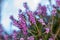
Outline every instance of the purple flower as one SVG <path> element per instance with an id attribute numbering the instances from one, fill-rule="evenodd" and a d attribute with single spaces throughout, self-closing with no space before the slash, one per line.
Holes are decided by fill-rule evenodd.
<path id="1" fill-rule="evenodd" d="M 38 21 L 39 22 L 43 25 L 45 25 L 45 23 L 41 17 Z"/>
<path id="2" fill-rule="evenodd" d="M 56 0 L 57 6 L 60 7 L 60 0 Z"/>
<path id="3" fill-rule="evenodd" d="M 38 9 L 41 9 L 41 4 L 38 4 Z"/>
<path id="4" fill-rule="evenodd" d="M 20 40 L 24 40 L 24 38 L 20 38 Z"/>
<path id="5" fill-rule="evenodd" d="M 49 28 L 45 28 L 46 31 L 44 32 L 48 34 L 50 30 Z"/>
<path id="6" fill-rule="evenodd" d="M 35 37 L 31 36 L 26 39 L 28 40 L 34 40 L 34 38 Z"/>
<path id="7" fill-rule="evenodd" d="M 42 7 L 40 3 L 38 6 L 37 13 L 38 15 L 42 14 L 42 12 L 41 7 Z"/>
<path id="8" fill-rule="evenodd" d="M 14 29 L 12 36 L 13 39 L 16 40 L 17 40 L 17 33 Z"/>
<path id="9" fill-rule="evenodd" d="M 26 22 L 23 14 L 19 14 L 19 22 L 25 24 L 26 24 Z"/>
<path id="10" fill-rule="evenodd" d="M 20 9 L 18 10 L 19 14 L 22 14 L 22 10 Z"/>
<path id="11" fill-rule="evenodd" d="M 38 9 L 37 12 L 38 15 L 41 15 L 42 14 L 42 10 L 40 9 Z"/>
<path id="12" fill-rule="evenodd" d="M 19 26 L 19 24 L 17 20 L 14 20 L 13 23 L 13 25 L 17 26 L 18 28 Z"/>
<path id="13" fill-rule="evenodd" d="M 44 39 L 40 39 L 38 40 L 42 40 Z"/>
<path id="14" fill-rule="evenodd" d="M 56 16 L 57 11 L 56 8 L 53 8 L 52 12 L 52 16 Z"/>
<path id="15" fill-rule="evenodd" d="M 4 36 L 4 40 L 8 40 L 8 35 L 5 34 Z"/>
<path id="16" fill-rule="evenodd" d="M 27 32 L 27 28 L 28 30 L 26 23 L 26 21 L 23 15 L 24 14 L 19 14 L 19 18 L 20 28 L 22 28 L 23 34 L 25 34 L 26 36 Z"/>
<path id="17" fill-rule="evenodd" d="M 15 20 L 12 15 L 10 18 L 13 22 L 13 26 L 14 25 L 20 28 L 21 30 L 22 28 L 23 34 L 27 34 L 27 28 L 28 30 L 26 23 L 26 21 L 23 14 L 19 14 L 19 21 Z"/>
<path id="18" fill-rule="evenodd" d="M 55 40 L 53 38 L 49 38 L 49 40 Z"/>
<path id="19" fill-rule="evenodd" d="M 11 14 L 10 18 L 12 21 L 15 20 L 13 16 Z"/>
<path id="20" fill-rule="evenodd" d="M 16 21 L 12 15 L 10 17 L 11 21 L 12 19 L 13 25 L 14 25 L 18 27 L 19 25 L 17 19 Z"/>
<path id="21" fill-rule="evenodd" d="M 47 9 L 46 6 L 42 6 L 41 8 L 42 12 L 42 15 L 45 16 L 46 14 Z"/>
<path id="22" fill-rule="evenodd" d="M 29 9 L 27 3 L 25 3 L 27 2 L 23 3 L 23 5 L 25 9 Z"/>
<path id="23" fill-rule="evenodd" d="M 1 36 L 3 31 L 2 24 L 0 24 L 0 25 L 0 34 Z"/>
<path id="24" fill-rule="evenodd" d="M 46 14 L 47 9 L 46 6 L 41 6 L 41 4 L 38 5 L 37 14 L 40 15 L 45 16 Z"/>
<path id="25" fill-rule="evenodd" d="M 25 25 L 25 28 L 24 26 L 22 30 L 24 35 L 27 35 L 27 29 L 28 29 Z"/>
<path id="26" fill-rule="evenodd" d="M 42 18 L 41 17 L 38 21 L 41 23 L 43 23 L 44 22 Z"/>
<path id="27" fill-rule="evenodd" d="M 35 18 L 33 14 L 33 12 L 29 11 L 27 12 L 29 13 L 27 13 L 29 17 L 30 22 L 34 24 L 36 24 L 36 22 Z"/>
<path id="28" fill-rule="evenodd" d="M 42 25 L 46 25 L 43 21 Z"/>

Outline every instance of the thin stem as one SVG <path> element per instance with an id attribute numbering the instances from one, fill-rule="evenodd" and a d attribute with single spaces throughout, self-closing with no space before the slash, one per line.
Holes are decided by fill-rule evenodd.
<path id="1" fill-rule="evenodd" d="M 38 34 L 40 37 L 41 34 L 37 25 L 36 23 L 37 32 L 38 30 Z"/>
<path id="2" fill-rule="evenodd" d="M 31 30 L 31 32 L 38 33 L 35 31 Z"/>
<path id="3" fill-rule="evenodd" d="M 29 30 L 28 29 L 29 33 L 31 33 L 34 37 L 38 37 L 36 36 Z"/>
<path id="4" fill-rule="evenodd" d="M 60 31 L 60 27 L 59 27 L 55 35 L 55 40 L 57 36 Z"/>
<path id="5" fill-rule="evenodd" d="M 54 18 L 53 16 L 52 18 L 51 29 L 51 34 L 52 32 L 53 24 Z"/>

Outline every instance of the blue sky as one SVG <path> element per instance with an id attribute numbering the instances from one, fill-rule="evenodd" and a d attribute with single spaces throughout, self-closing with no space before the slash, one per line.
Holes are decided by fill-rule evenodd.
<path id="1" fill-rule="evenodd" d="M 15 27 L 16 26 L 11 25 L 11 20 L 9 19 L 10 15 L 12 15 L 17 19 L 18 14 L 18 10 L 21 9 L 24 11 L 23 4 L 23 2 L 27 2 L 30 8 L 30 10 L 34 11 L 34 9 L 35 11 L 38 4 L 39 3 L 43 4 L 41 5 L 47 5 L 45 6 L 49 5 L 49 4 L 48 0 L 4 0 L 2 6 L 2 19 L 1 23 L 3 24 L 4 29 L 8 32 L 13 32 L 11 31 L 16 29 L 17 30 L 19 29 Z M 55 2 L 56 1 L 52 0 L 52 4 L 55 4 Z"/>

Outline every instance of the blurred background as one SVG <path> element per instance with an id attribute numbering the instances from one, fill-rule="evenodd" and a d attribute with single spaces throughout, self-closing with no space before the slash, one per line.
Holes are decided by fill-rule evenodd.
<path id="1" fill-rule="evenodd" d="M 50 10 L 52 10 L 52 7 L 50 6 L 49 0 L 0 0 L 0 22 L 2 24 L 3 28 L 8 34 L 12 33 L 13 30 L 15 30 L 18 31 L 19 29 L 12 24 L 10 18 L 9 18 L 12 14 L 16 20 L 17 19 L 18 20 L 18 14 L 19 12 L 18 11 L 19 9 L 22 9 L 24 11 L 25 9 L 24 9 L 23 4 L 24 2 L 27 2 L 30 10 L 35 11 L 38 5 L 40 3 L 41 5 L 44 5 L 48 7 L 49 6 Z M 55 0 L 51 0 L 51 3 L 52 5 L 56 5 L 56 3 Z M 48 12 L 48 16 L 50 16 L 50 12 L 49 11 L 47 11 Z M 48 9 L 47 9 L 48 10 Z"/>

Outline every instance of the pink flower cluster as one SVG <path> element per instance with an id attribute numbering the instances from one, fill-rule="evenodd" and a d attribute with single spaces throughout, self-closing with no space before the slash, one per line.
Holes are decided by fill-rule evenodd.
<path id="1" fill-rule="evenodd" d="M 57 11 L 56 8 L 53 8 L 52 12 L 52 16 L 56 16 Z"/>
<path id="2" fill-rule="evenodd" d="M 41 17 L 38 21 L 43 25 L 45 25 L 45 23 Z"/>
<path id="3" fill-rule="evenodd" d="M 32 11 L 28 11 L 28 13 L 27 13 L 29 17 L 29 19 L 32 24 L 36 24 L 36 21 L 34 15 Z"/>
<path id="4" fill-rule="evenodd" d="M 15 40 L 17 40 L 17 32 L 14 30 L 12 34 L 12 38 Z"/>
<path id="5" fill-rule="evenodd" d="M 28 40 L 34 40 L 34 38 L 35 37 L 31 36 L 26 39 Z"/>
<path id="6" fill-rule="evenodd" d="M 19 14 L 19 19 L 20 27 L 21 27 L 24 34 L 27 34 L 27 30 L 28 30 L 26 23 L 26 19 L 25 21 L 23 14 Z"/>
<path id="7" fill-rule="evenodd" d="M 40 15 L 45 16 L 46 14 L 47 9 L 46 6 L 41 6 L 41 4 L 38 5 L 37 14 Z"/>
<path id="8" fill-rule="evenodd" d="M 3 29 L 1 23 L 0 26 L 0 35 L 2 35 Z"/>
<path id="9" fill-rule="evenodd" d="M 44 32 L 48 34 L 50 31 L 50 29 L 49 28 L 45 28 L 46 31 Z"/>
<path id="10" fill-rule="evenodd" d="M 60 0 L 56 0 L 57 6 L 60 7 Z"/>
<path id="11" fill-rule="evenodd" d="M 31 26 L 34 24 L 36 27 L 37 28 L 37 31 L 41 32 L 39 30 L 39 26 L 35 24 L 37 23 L 37 21 L 40 22 L 42 25 L 41 27 L 43 27 L 43 29 L 42 30 L 44 30 L 44 28 L 45 28 L 45 32 L 44 33 L 48 34 L 50 32 L 50 28 L 49 27 L 50 25 L 48 24 L 48 21 L 50 21 L 50 20 L 48 20 L 48 18 L 47 18 L 48 16 L 47 16 L 47 7 L 45 6 L 40 5 L 39 3 L 37 10 L 35 12 L 32 12 L 31 10 L 29 10 L 28 6 L 27 6 L 27 3 L 24 3 L 24 8 L 27 9 L 25 10 L 28 17 L 28 19 L 26 20 L 26 18 L 24 12 L 22 12 L 22 10 L 19 11 L 21 14 L 18 14 L 18 20 L 15 19 L 14 18 L 13 16 L 10 16 L 10 18 L 13 21 L 13 25 L 17 26 L 18 28 L 21 29 L 24 35 L 28 35 L 29 27 L 27 26 L 27 22 L 26 21 L 29 20 L 30 24 L 32 24 Z M 52 16 L 56 16 L 57 11 L 56 8 L 53 8 L 53 10 L 51 11 L 51 14 Z M 27 40 L 34 40 L 34 37 L 33 36 L 28 37 Z M 13 33 L 13 38 L 15 40 L 16 37 L 17 36 L 17 33 Z M 37 16 L 39 16 L 39 19 L 37 19 L 35 18 L 36 15 L 35 15 L 35 12 L 36 12 Z M 23 40 L 26 39 L 24 37 L 20 38 L 20 40 Z M 49 40 L 53 40 L 52 38 L 49 38 Z M 42 40 L 42 39 L 39 39 L 39 40 Z M 44 25 L 45 27 L 43 27 Z M 47 25 L 48 27 L 46 27 Z M 32 31 L 35 32 L 35 31 Z M 40 34 L 39 37 L 40 37 Z M 40 17 L 42 17 L 40 18 Z M 45 17 L 47 17 L 45 18 Z M 46 23 L 47 22 L 47 24 Z M 46 19 L 46 20 L 45 20 Z M 49 25 L 49 26 L 48 26 Z M 37 32 L 38 33 L 38 32 Z"/>
<path id="12" fill-rule="evenodd" d="M 31 36 L 26 39 L 28 40 L 34 40 L 34 38 L 35 37 Z M 20 38 L 20 40 L 24 40 L 24 38 Z"/>
<path id="13" fill-rule="evenodd" d="M 19 14 L 19 21 L 16 20 L 14 19 L 13 16 L 10 17 L 11 20 L 13 20 L 13 24 L 18 27 L 23 31 L 23 34 L 27 34 L 27 29 L 29 29 L 27 28 L 26 22 L 25 20 L 23 14 Z M 14 20 L 13 19 L 14 19 Z"/>

